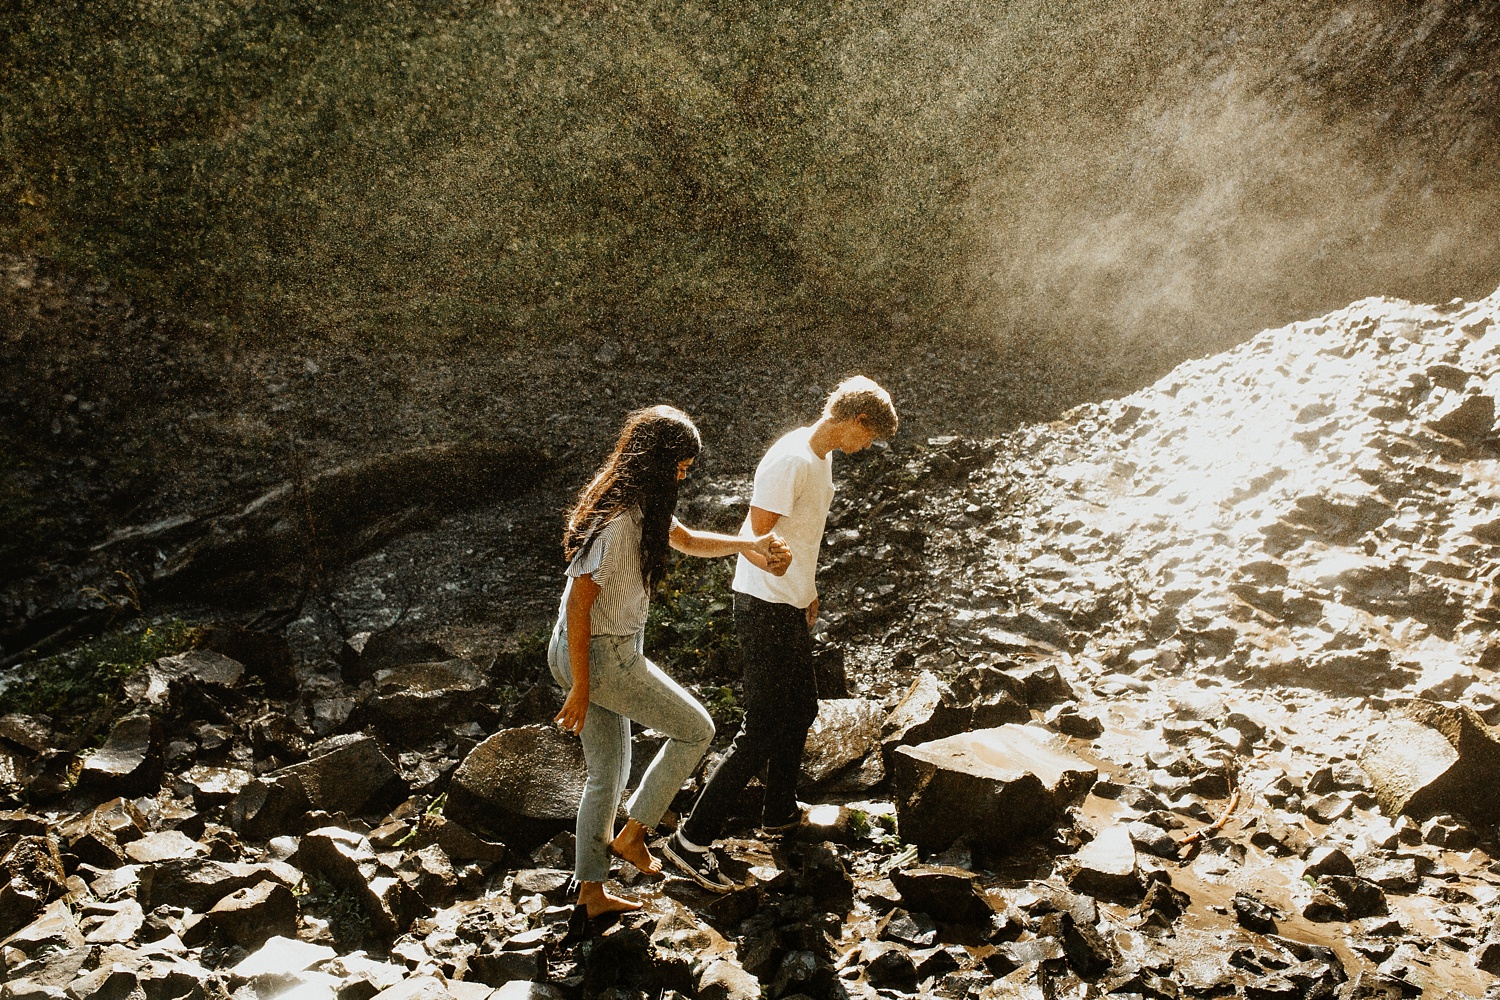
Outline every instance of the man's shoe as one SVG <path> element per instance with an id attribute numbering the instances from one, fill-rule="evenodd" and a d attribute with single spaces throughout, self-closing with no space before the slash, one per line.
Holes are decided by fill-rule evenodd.
<path id="1" fill-rule="evenodd" d="M 761 824 L 760 829 L 764 834 L 783 834 L 797 829 L 805 825 L 806 819 L 806 812 L 799 806 L 796 812 L 790 816 L 779 820 L 772 820 L 768 819 Z"/>
<path id="2" fill-rule="evenodd" d="M 717 857 L 711 848 L 700 851 L 693 851 L 682 842 L 678 833 L 674 832 L 662 847 L 662 852 L 677 868 L 704 888 L 714 893 L 725 893 L 736 887 L 722 872 Z"/>

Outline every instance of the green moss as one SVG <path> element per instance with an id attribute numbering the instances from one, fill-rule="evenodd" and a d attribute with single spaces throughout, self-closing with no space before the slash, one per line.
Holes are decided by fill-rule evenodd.
<path id="1" fill-rule="evenodd" d="M 120 681 L 156 659 L 185 651 L 193 647 L 200 629 L 179 619 L 160 623 L 140 624 L 92 640 L 66 652 L 23 662 L 7 672 L 0 687 L 0 715 L 12 712 L 49 715 L 85 740 L 90 722 L 108 716 L 119 694 Z"/>
<path id="2" fill-rule="evenodd" d="M 738 646 L 733 620 L 731 584 L 735 562 L 731 559 L 704 559 L 677 557 L 652 601 L 645 636 L 647 652 L 678 680 L 714 686 L 739 679 Z"/>

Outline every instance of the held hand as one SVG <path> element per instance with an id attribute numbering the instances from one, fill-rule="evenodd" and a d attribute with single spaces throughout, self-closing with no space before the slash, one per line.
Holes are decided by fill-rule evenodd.
<path id="1" fill-rule="evenodd" d="M 564 731 L 579 734 L 583 727 L 589 703 L 588 688 L 575 684 L 571 689 L 561 710 L 554 720 Z"/>
<path id="2" fill-rule="evenodd" d="M 789 546 L 781 537 L 773 534 L 769 536 L 769 548 L 766 556 L 767 562 L 767 571 L 777 576 L 784 576 L 792 561 L 792 554 Z"/>
<path id="3" fill-rule="evenodd" d="M 814 628 L 817 620 L 819 608 L 819 600 L 816 596 L 806 610 L 806 619 L 809 630 Z"/>

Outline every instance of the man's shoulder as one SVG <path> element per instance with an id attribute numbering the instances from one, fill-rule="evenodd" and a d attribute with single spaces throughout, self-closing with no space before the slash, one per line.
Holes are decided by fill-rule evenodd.
<path id="1" fill-rule="evenodd" d="M 811 431 L 811 427 L 800 427 L 784 434 L 773 443 L 764 455 L 763 462 L 792 460 L 797 461 L 805 461 L 812 458 L 808 441 Z"/>

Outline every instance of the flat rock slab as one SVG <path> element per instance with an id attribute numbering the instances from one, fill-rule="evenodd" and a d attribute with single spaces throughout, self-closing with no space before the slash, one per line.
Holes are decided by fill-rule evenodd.
<path id="1" fill-rule="evenodd" d="M 276 936 L 269 939 L 257 950 L 245 958 L 230 970 L 231 977 L 240 980 L 248 980 L 265 975 L 273 975 L 307 970 L 335 958 L 337 953 L 334 949 L 282 936 Z"/>
<path id="2" fill-rule="evenodd" d="M 1487 725 L 1469 709 L 1448 707 L 1428 701 L 1414 700 L 1401 706 L 1401 714 L 1370 739 L 1358 761 L 1369 778 L 1372 792 L 1387 816 L 1405 815 L 1422 816 L 1437 812 L 1459 813 L 1480 822 L 1500 822 L 1500 743 Z"/>
<path id="3" fill-rule="evenodd" d="M 580 741 L 549 726 L 535 725 L 504 730 L 489 737 L 468 754 L 451 778 L 444 816 L 485 837 L 500 841 L 512 850 L 527 853 L 573 824 L 587 771 Z"/>
<path id="4" fill-rule="evenodd" d="M 958 735 L 895 751 L 893 780 L 901 837 L 925 850 L 942 850 L 959 838 L 1001 847 L 1049 827 L 1066 806 L 1084 795 L 1097 779 L 1097 769 L 1067 749 L 1064 740 L 1040 726 L 1015 724 Z"/>
<path id="5" fill-rule="evenodd" d="M 124 846 L 124 851 L 135 862 L 145 864 L 203 856 L 208 854 L 208 848 L 178 831 L 153 832 Z"/>
<path id="6" fill-rule="evenodd" d="M 160 771 L 158 739 L 156 728 L 151 718 L 145 715 L 133 715 L 125 718 L 116 724 L 103 746 L 85 760 L 78 780 L 79 788 L 99 788 L 128 793 L 146 790 L 153 785 Z"/>
<path id="7" fill-rule="evenodd" d="M 974 873 L 962 868 L 943 866 L 918 866 L 891 872 L 890 879 L 908 909 L 948 923 L 977 924 L 988 922 L 995 912 L 987 897 L 975 881 Z"/>
<path id="8" fill-rule="evenodd" d="M 174 656 L 159 659 L 126 680 L 124 687 L 127 695 L 137 701 L 143 701 L 153 705 L 161 704 L 167 697 L 172 683 L 189 680 L 212 686 L 232 687 L 238 684 L 246 671 L 242 664 L 220 653 L 198 649 Z"/>
<path id="9" fill-rule="evenodd" d="M 1106 828 L 1092 841 L 1083 847 L 1075 857 L 1076 866 L 1068 876 L 1068 883 L 1074 890 L 1091 896 L 1115 900 L 1137 898 L 1141 892 L 1137 853 L 1128 826 L 1116 825 Z"/>

